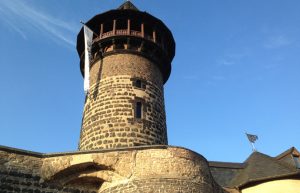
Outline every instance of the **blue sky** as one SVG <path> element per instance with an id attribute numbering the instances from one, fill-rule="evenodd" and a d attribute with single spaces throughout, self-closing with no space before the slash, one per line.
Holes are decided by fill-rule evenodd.
<path id="1" fill-rule="evenodd" d="M 255 145 L 260 152 L 274 156 L 293 146 L 299 147 L 300 122 L 300 11 L 300 2 L 296 0 L 257 0 L 245 1 L 237 0 L 181 1 L 177 0 L 155 1 L 136 0 L 132 2 L 141 10 L 146 11 L 161 19 L 173 32 L 176 43 L 176 55 L 173 61 L 171 77 L 165 86 L 165 95 L 169 144 L 189 148 L 203 155 L 209 160 L 229 161 L 236 162 L 245 160 L 251 152 L 251 147 L 245 136 L 244 131 L 258 135 L 259 139 Z M 13 147 L 47 153 L 77 150 L 84 99 L 83 82 L 79 69 L 79 60 L 75 47 L 76 37 L 81 27 L 80 20 L 86 21 L 97 14 L 117 7 L 124 2 L 120 0 L 76 0 L 53 0 L 49 1 L 27 0 L 0 0 L 0 64 L 1 68 L 0 85 L 0 144 Z"/>

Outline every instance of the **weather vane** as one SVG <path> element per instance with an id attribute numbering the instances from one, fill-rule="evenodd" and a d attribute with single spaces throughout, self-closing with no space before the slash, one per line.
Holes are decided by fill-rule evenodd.
<path id="1" fill-rule="evenodd" d="M 246 132 L 245 133 L 246 135 L 250 143 L 251 143 L 253 152 L 256 152 L 257 150 L 254 145 L 255 141 L 258 140 L 258 136 L 256 135 L 250 134 Z"/>

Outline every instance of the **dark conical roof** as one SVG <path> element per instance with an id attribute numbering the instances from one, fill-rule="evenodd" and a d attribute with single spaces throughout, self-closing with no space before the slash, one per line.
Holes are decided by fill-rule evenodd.
<path id="1" fill-rule="evenodd" d="M 121 10 L 132 10 L 139 11 L 135 5 L 129 1 L 127 1 L 121 5 L 118 9 Z"/>

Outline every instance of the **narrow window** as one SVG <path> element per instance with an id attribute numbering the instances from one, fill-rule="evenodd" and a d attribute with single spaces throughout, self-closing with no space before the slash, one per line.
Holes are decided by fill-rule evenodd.
<path id="1" fill-rule="evenodd" d="M 136 102 L 135 114 L 135 118 L 140 119 L 142 118 L 142 102 Z"/>
<path id="2" fill-rule="evenodd" d="M 138 88 L 142 88 L 142 81 L 140 80 L 136 80 L 135 82 L 135 86 Z"/>
<path id="3" fill-rule="evenodd" d="M 132 85 L 136 88 L 144 90 L 146 89 L 146 81 L 145 80 L 137 79 L 132 79 Z"/>

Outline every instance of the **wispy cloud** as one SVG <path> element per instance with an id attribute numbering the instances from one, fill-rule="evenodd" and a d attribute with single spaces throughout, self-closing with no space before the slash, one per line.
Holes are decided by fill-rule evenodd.
<path id="1" fill-rule="evenodd" d="M 25 39 L 27 39 L 28 34 L 31 33 L 30 30 L 37 30 L 41 32 L 51 38 L 57 42 L 63 42 L 68 45 L 74 46 L 75 44 L 73 37 L 77 30 L 76 26 L 70 24 L 70 23 L 54 17 L 46 13 L 41 12 L 41 11 L 34 8 L 34 6 L 26 4 L 24 1 L 18 0 L 0 0 L 0 20 L 7 24 L 16 32 L 21 35 Z"/>
<path id="2" fill-rule="evenodd" d="M 248 55 L 248 52 L 242 52 L 240 53 L 232 53 L 223 55 L 221 58 L 216 61 L 217 63 L 217 65 L 222 66 L 229 66 L 227 67 L 232 66 L 238 64 L 242 59 Z"/>
<path id="3" fill-rule="evenodd" d="M 224 66 L 231 66 L 235 64 L 235 63 L 232 59 L 226 58 L 224 58 L 219 60 L 218 59 L 217 63 Z"/>
<path id="4" fill-rule="evenodd" d="M 283 47 L 291 44 L 292 42 L 289 38 L 283 35 L 279 35 L 277 36 L 269 37 L 265 43 L 264 42 L 264 47 L 269 49 L 273 49 Z"/>
<path id="5" fill-rule="evenodd" d="M 182 79 L 187 80 L 191 80 L 196 81 L 194 80 L 199 80 L 199 75 L 187 75 L 182 77 L 184 78 Z"/>

